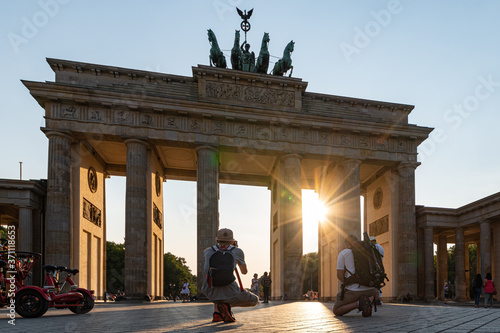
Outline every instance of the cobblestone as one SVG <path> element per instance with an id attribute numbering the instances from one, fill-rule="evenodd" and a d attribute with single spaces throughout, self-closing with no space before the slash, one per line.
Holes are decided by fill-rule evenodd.
<path id="1" fill-rule="evenodd" d="M 51 309 L 41 318 L 27 319 L 16 316 L 15 326 L 8 324 L 7 308 L 0 309 L 0 332 L 99 332 L 267 332 L 442 332 L 500 332 L 500 311 L 496 308 L 475 308 L 469 305 L 461 306 L 449 306 L 422 304 L 385 304 L 369 318 L 363 318 L 360 313 L 354 311 L 342 317 L 335 317 L 332 312 L 333 302 L 272 302 L 268 304 L 260 304 L 253 308 L 233 308 L 236 319 L 236 323 L 212 323 L 213 304 L 201 302 L 185 303 L 164 301 L 151 303 L 130 303 L 126 302 L 106 303 L 97 303 L 92 312 L 84 315 L 76 315 L 66 309 Z"/>

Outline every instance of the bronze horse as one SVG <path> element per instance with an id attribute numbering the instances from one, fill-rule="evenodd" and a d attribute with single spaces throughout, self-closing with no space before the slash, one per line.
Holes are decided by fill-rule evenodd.
<path id="1" fill-rule="evenodd" d="M 210 66 L 213 66 L 221 68 L 227 68 L 225 56 L 223 54 L 218 45 L 217 40 L 215 35 L 211 29 L 208 29 L 208 39 L 211 44 L 210 54 L 209 59 Z"/>
<path id="2" fill-rule="evenodd" d="M 268 44 L 270 40 L 269 35 L 268 33 L 264 33 L 263 37 L 260 51 L 255 68 L 255 72 L 260 73 L 266 74 L 268 70 L 269 64 L 270 55 L 268 49 Z"/>
<path id="3" fill-rule="evenodd" d="M 294 70 L 293 69 L 291 57 L 291 54 L 294 50 L 294 44 L 293 40 L 287 44 L 283 53 L 283 57 L 276 62 L 272 72 L 273 75 L 277 75 L 282 76 L 290 69 L 291 69 L 291 71 L 289 75 L 290 78 Z"/>
<path id="4" fill-rule="evenodd" d="M 242 68 L 242 52 L 239 45 L 240 39 L 240 32 L 239 30 L 235 30 L 235 36 L 234 45 L 231 51 L 231 59 L 232 69 L 239 70 L 243 69 Z"/>

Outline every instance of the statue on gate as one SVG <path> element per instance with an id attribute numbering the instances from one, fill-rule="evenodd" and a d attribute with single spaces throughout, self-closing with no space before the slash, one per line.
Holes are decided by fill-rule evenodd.
<path id="1" fill-rule="evenodd" d="M 264 35 L 262 41 L 260 52 L 255 67 L 255 72 L 260 73 L 267 74 L 269 63 L 270 55 L 268 49 L 268 44 L 270 40 L 269 35 L 268 33 L 264 33 Z"/>
<path id="2" fill-rule="evenodd" d="M 242 64 L 243 58 L 242 52 L 240 48 L 239 41 L 240 43 L 240 32 L 239 30 L 235 30 L 235 38 L 233 47 L 231 51 L 231 59 L 232 69 L 239 70 L 243 69 L 242 68 Z"/>
<path id="3" fill-rule="evenodd" d="M 224 55 L 220 49 L 215 35 L 213 31 L 210 29 L 208 29 L 208 39 L 211 44 L 209 59 L 210 66 L 220 67 L 221 68 L 227 68 L 225 56 Z"/>
<path id="4" fill-rule="evenodd" d="M 242 55 L 243 53 L 242 60 L 242 69 L 243 71 L 254 72 L 255 70 L 255 53 L 249 51 L 250 47 L 250 43 L 249 45 L 246 41 L 241 45 Z"/>
<path id="5" fill-rule="evenodd" d="M 276 62 L 272 72 L 273 75 L 276 75 L 283 76 L 290 68 L 291 70 L 289 77 L 291 77 L 293 70 L 292 62 L 291 58 L 291 54 L 294 50 L 294 44 L 293 39 L 292 41 L 288 43 L 284 50 L 283 57 Z"/>

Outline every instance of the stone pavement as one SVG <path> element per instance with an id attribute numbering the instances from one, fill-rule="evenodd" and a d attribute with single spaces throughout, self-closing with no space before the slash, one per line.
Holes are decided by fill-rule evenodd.
<path id="1" fill-rule="evenodd" d="M 233 312 L 238 320 L 234 323 L 211 323 L 213 304 L 200 302 L 187 303 L 162 301 L 153 303 L 97 303 L 92 312 L 84 315 L 76 315 L 65 309 L 50 309 L 42 318 L 26 319 L 16 316 L 15 326 L 8 324 L 7 308 L 0 309 L 0 332 L 106 332 L 323 332 L 500 332 L 500 308 L 475 308 L 471 305 L 459 306 L 448 305 L 384 304 L 372 317 L 364 318 L 356 310 L 343 317 L 336 317 L 331 313 L 332 302 L 283 302 L 277 301 L 266 304 L 260 304 L 253 308 L 235 308 Z"/>

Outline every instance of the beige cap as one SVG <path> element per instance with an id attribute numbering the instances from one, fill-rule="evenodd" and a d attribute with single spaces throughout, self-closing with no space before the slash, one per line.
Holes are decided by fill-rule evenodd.
<path id="1" fill-rule="evenodd" d="M 233 233 L 232 230 L 225 228 L 221 229 L 220 229 L 217 234 L 216 241 L 234 241 L 233 237 Z"/>

